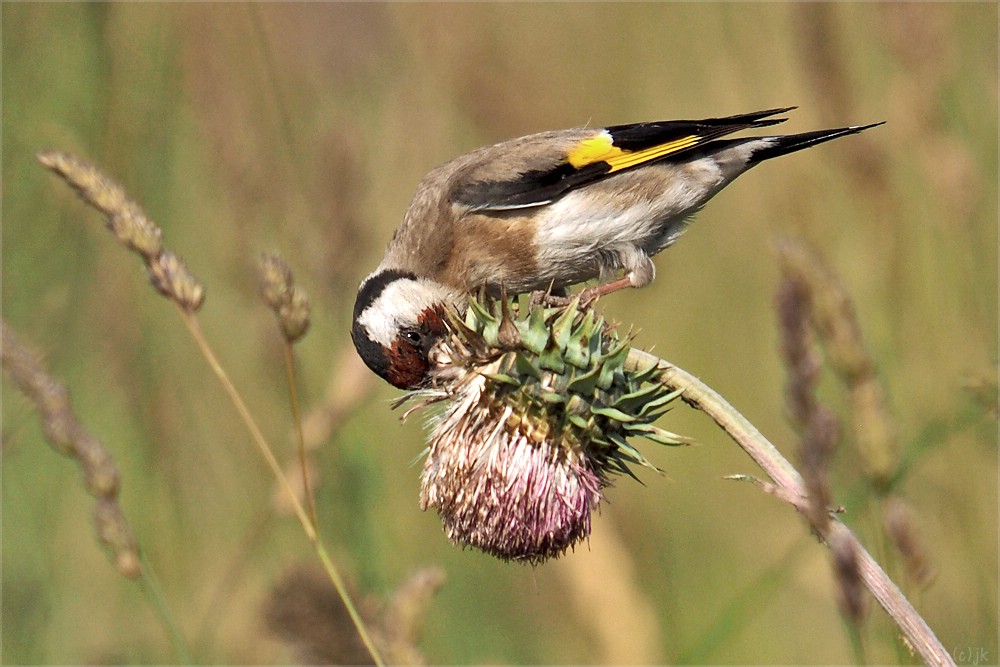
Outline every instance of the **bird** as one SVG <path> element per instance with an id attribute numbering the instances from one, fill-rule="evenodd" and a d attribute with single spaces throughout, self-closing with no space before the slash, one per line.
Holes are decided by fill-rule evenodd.
<path id="1" fill-rule="evenodd" d="M 359 355 L 371 370 L 399 389 L 415 389 L 427 385 L 430 349 L 447 331 L 445 309 L 463 310 L 469 294 L 483 289 L 492 294 L 519 294 L 542 290 L 554 293 L 597 278 L 588 295 L 602 296 L 623 288 L 647 286 L 656 275 L 652 257 L 676 242 L 695 213 L 728 184 L 758 163 L 884 124 L 879 123 L 783 135 L 729 137 L 735 133 L 774 126 L 788 119 L 779 116 L 797 107 L 786 107 L 716 118 L 664 121 L 546 131 L 480 148 L 434 168 L 420 182 L 402 222 L 392 236 L 380 264 L 360 284 L 354 308 L 351 336 Z"/>

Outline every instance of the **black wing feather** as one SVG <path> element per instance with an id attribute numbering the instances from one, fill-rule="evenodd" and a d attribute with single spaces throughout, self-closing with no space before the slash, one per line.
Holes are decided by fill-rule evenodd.
<path id="1" fill-rule="evenodd" d="M 568 163 L 563 163 L 553 169 L 545 170 L 529 170 L 521 173 L 516 179 L 504 181 L 476 181 L 457 185 L 452 194 L 453 201 L 477 210 L 506 210 L 539 206 L 550 203 L 572 188 L 597 180 L 612 169 L 607 163 L 596 162 L 579 169 Z"/>
<path id="2" fill-rule="evenodd" d="M 727 117 L 697 120 L 682 120 L 629 124 L 609 127 L 605 129 L 613 136 L 615 145 L 624 150 L 637 151 L 692 136 L 698 137 L 703 142 L 746 129 L 753 129 L 771 126 L 784 122 L 784 118 L 774 119 L 768 117 L 794 110 L 797 107 L 787 107 Z M 670 155 L 673 156 L 682 154 L 683 150 Z"/>
<path id="3" fill-rule="evenodd" d="M 614 168 L 608 162 L 596 161 L 577 167 L 565 161 L 550 169 L 526 169 L 515 178 L 503 181 L 477 181 L 460 184 L 452 193 L 453 200 L 472 209 L 497 211 L 538 206 L 548 204 L 569 191 L 600 179 L 610 174 Z M 681 120 L 618 125 L 605 128 L 612 138 L 615 146 L 625 151 L 635 152 L 692 137 L 698 140 L 690 146 L 617 171 L 623 171 L 655 162 L 678 158 L 692 151 L 702 148 L 707 141 L 742 130 L 772 126 L 786 120 L 768 117 L 796 108 L 788 107 L 727 117 L 698 120 Z"/>

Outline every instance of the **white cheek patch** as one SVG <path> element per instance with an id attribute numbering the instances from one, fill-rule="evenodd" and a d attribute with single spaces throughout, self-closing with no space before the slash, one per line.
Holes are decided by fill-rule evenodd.
<path id="1" fill-rule="evenodd" d="M 454 303 L 457 299 L 457 295 L 440 284 L 428 279 L 400 278 L 388 284 L 375 300 L 358 316 L 358 321 L 365 329 L 372 340 L 388 348 L 392 346 L 401 329 L 418 327 L 420 315 L 427 309 L 437 305 Z"/>

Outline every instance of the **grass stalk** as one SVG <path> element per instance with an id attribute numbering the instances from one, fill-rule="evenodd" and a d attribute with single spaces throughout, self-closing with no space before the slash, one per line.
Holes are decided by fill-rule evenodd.
<path id="1" fill-rule="evenodd" d="M 182 319 L 200 351 L 226 392 L 249 431 L 252 439 L 268 466 L 290 498 L 293 509 L 303 528 L 308 539 L 316 543 L 317 535 L 314 523 L 310 520 L 287 478 L 284 474 L 270 446 L 239 392 L 225 371 L 203 333 L 196 315 L 179 307 Z"/>
<path id="2" fill-rule="evenodd" d="M 284 360 L 288 389 L 297 449 L 302 476 L 303 493 L 307 506 L 308 514 L 314 528 L 318 532 L 317 513 L 314 494 L 311 485 L 305 445 L 300 404 L 297 387 L 297 376 L 292 343 L 285 339 L 283 344 Z"/>
<path id="3" fill-rule="evenodd" d="M 216 375 L 250 433 L 255 445 L 287 495 L 308 539 L 313 546 L 338 594 L 341 598 L 366 648 L 377 665 L 384 663 L 339 574 L 317 533 L 315 515 L 307 513 L 279 464 L 262 431 L 204 335 L 196 314 L 205 301 L 205 288 L 187 269 L 180 257 L 165 248 L 162 241 L 162 231 L 127 194 L 124 188 L 91 163 L 65 152 L 51 150 L 38 153 L 38 161 L 69 184 L 85 202 L 104 214 L 106 228 L 121 244 L 141 258 L 152 286 L 175 305 L 185 325 L 212 371 Z M 277 306 L 286 343 L 290 345 L 305 333 L 309 325 L 309 305 L 304 293 L 290 286 L 290 272 L 285 265 L 264 258 L 268 276 L 279 279 L 265 282 L 265 294 L 272 306 Z M 117 494 L 117 476 L 115 471 L 114 486 Z"/>
<path id="4" fill-rule="evenodd" d="M 220 382 L 248 429 L 255 444 L 279 483 L 289 496 L 293 509 L 327 574 L 342 600 L 359 635 L 376 664 L 382 666 L 384 662 L 348 592 L 345 583 L 318 535 L 315 524 L 297 497 L 288 479 L 283 472 L 270 446 L 239 392 L 225 371 L 203 333 L 196 315 L 180 306 L 178 311 L 206 361 Z"/>
<path id="5" fill-rule="evenodd" d="M 163 591 L 149 561 L 140 549 L 140 559 L 142 574 L 140 581 L 142 585 L 142 590 L 164 628 L 180 664 L 189 665 L 195 664 L 189 652 L 183 636 L 166 601 Z"/>

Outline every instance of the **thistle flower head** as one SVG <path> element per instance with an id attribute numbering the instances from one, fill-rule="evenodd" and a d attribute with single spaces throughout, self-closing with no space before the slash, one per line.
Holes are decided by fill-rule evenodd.
<path id="1" fill-rule="evenodd" d="M 502 559 L 536 563 L 560 555 L 590 535 L 592 511 L 597 508 L 614 474 L 632 474 L 629 465 L 653 466 L 627 441 L 635 435 L 668 445 L 686 444 L 688 440 L 652 425 L 678 395 L 654 380 L 657 366 L 636 370 L 627 363 L 629 339 L 621 339 L 589 308 L 576 301 L 557 307 L 482 298 L 472 299 L 463 319 L 453 313 L 447 334 L 431 352 L 431 386 L 411 393 L 400 402 L 415 401 L 413 409 L 444 401 L 444 410 L 434 418 L 421 481 L 421 508 L 436 508 L 451 541 L 478 549 Z"/>

